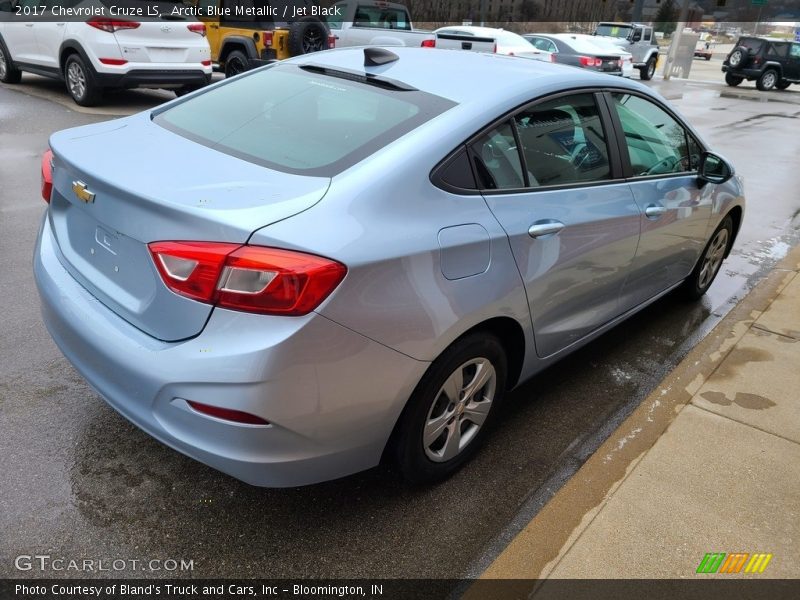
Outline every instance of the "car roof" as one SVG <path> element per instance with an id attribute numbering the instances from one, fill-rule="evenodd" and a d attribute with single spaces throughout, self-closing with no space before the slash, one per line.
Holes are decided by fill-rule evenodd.
<path id="1" fill-rule="evenodd" d="M 364 67 L 364 47 L 352 47 L 302 55 L 281 62 L 288 64 L 315 64 L 360 73 L 368 72 L 401 82 L 413 87 L 454 101 L 460 104 L 501 101 L 506 98 L 553 87 L 573 88 L 603 86 L 628 88 L 655 95 L 639 83 L 566 66 L 526 58 L 458 50 L 400 47 L 387 47 L 383 48 L 399 56 L 397 61 L 377 67 Z"/>

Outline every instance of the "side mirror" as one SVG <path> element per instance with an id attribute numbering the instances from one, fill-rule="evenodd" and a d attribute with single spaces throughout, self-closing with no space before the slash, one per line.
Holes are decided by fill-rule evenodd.
<path id="1" fill-rule="evenodd" d="M 706 151 L 701 154 L 698 172 L 699 179 L 702 181 L 716 184 L 720 184 L 725 182 L 732 178 L 734 174 L 734 169 L 726 159 L 714 153 Z"/>
<path id="2" fill-rule="evenodd" d="M 640 32 L 635 32 L 633 35 L 631 40 L 633 44 L 634 43 L 642 40 L 642 33 Z"/>

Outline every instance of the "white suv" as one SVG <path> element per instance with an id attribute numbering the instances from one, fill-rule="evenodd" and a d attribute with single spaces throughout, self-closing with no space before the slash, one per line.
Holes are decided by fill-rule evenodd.
<path id="1" fill-rule="evenodd" d="M 110 16 L 112 10 L 125 5 L 143 7 L 147 15 L 146 0 L 0 0 L 0 82 L 18 83 L 23 71 L 65 80 L 68 91 L 78 105 L 90 106 L 100 102 L 104 88 L 152 87 L 174 89 L 179 95 L 208 84 L 212 73 L 209 47 L 204 24 L 171 14 L 170 8 L 182 5 L 180 0 L 159 1 L 163 16 L 155 19 Z M 90 14 L 91 7 L 104 7 L 103 16 L 90 16 L 79 20 L 54 15 L 63 15 L 65 9 L 72 9 L 72 14 Z"/>

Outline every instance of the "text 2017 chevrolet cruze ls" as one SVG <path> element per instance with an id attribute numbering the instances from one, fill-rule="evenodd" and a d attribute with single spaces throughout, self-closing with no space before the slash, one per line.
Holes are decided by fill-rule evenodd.
<path id="1" fill-rule="evenodd" d="M 246 482 L 268 486 L 295 486 L 342 476 L 377 465 L 383 456 L 394 458 L 408 479 L 427 482 L 451 474 L 475 452 L 503 393 L 676 287 L 695 299 L 708 290 L 742 223 L 744 204 L 741 182 L 664 100 L 638 83 L 526 59 L 455 51 L 396 48 L 338 50 L 301 57 L 258 69 L 138 115 L 55 133 L 43 164 L 43 194 L 49 203 L 35 251 L 35 271 L 47 327 L 68 360 L 115 409 L 163 443 Z"/>

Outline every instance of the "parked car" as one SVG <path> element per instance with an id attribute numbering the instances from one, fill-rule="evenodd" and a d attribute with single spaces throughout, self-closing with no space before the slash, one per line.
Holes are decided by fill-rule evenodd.
<path id="1" fill-rule="evenodd" d="M 435 43 L 436 48 L 466 50 L 474 52 L 489 53 L 516 56 L 549 62 L 553 62 L 553 57 L 551 53 L 535 48 L 523 37 L 515 33 L 501 29 L 475 26 L 450 26 L 440 28 L 435 31 L 436 38 Z"/>
<path id="2" fill-rule="evenodd" d="M 634 67 L 639 70 L 641 79 L 650 80 L 654 76 L 658 62 L 658 47 L 655 35 L 652 27 L 637 23 L 630 23 L 600 22 L 596 28 L 594 34 L 603 37 L 608 37 L 622 49 L 632 54 Z"/>
<path id="3" fill-rule="evenodd" d="M 420 47 L 424 45 L 431 46 L 434 38 L 432 31 L 416 30 L 413 26 L 409 12 L 405 5 L 381 0 L 350 0 L 343 2 L 338 2 L 332 6 L 332 12 L 327 18 L 327 22 L 336 39 L 336 47 L 377 45 Z"/>
<path id="4" fill-rule="evenodd" d="M 100 102 L 104 90 L 114 88 L 154 87 L 174 89 L 179 95 L 209 84 L 212 72 L 209 46 L 204 25 L 194 20 L 171 16 L 168 11 L 160 19 L 134 20 L 113 17 L 92 17 L 85 21 L 18 20 L 14 15 L 20 0 L 0 0 L 0 82 L 18 84 L 24 71 L 65 81 L 70 96 L 78 105 L 91 106 Z M 78 9 L 92 6 L 94 2 L 77 0 L 71 2 L 65 0 L 60 4 Z M 97 0 L 107 7 L 124 5 L 124 0 Z M 159 3 L 162 9 L 167 10 L 179 0 L 169 0 Z"/>
<path id="5" fill-rule="evenodd" d="M 586 34 L 574 34 L 580 39 L 585 39 L 595 45 L 611 53 L 619 54 L 622 65 L 622 76 L 629 78 L 633 76 L 635 69 L 633 65 L 633 57 L 631 53 L 624 50 L 616 43 L 612 39 L 601 36 L 594 36 Z"/>
<path id="6" fill-rule="evenodd" d="M 694 52 L 694 58 L 702 58 L 707 61 L 710 61 L 713 55 L 713 52 L 711 46 L 711 42 L 701 40 L 696 43 L 696 46 Z"/>
<path id="7" fill-rule="evenodd" d="M 618 47 L 613 53 L 575 34 L 527 34 L 522 37 L 538 49 L 551 53 L 553 62 L 601 72 L 613 75 L 623 75 L 621 51 Z"/>
<path id="8" fill-rule="evenodd" d="M 739 39 L 734 47 L 723 62 L 722 70 L 725 74 L 725 81 L 730 86 L 737 86 L 744 80 L 755 80 L 757 88 L 762 91 L 768 91 L 777 88 L 781 90 L 788 88 L 792 83 L 800 83 L 800 42 L 787 40 L 747 36 Z"/>
<path id="9" fill-rule="evenodd" d="M 288 11 L 278 10 L 275 0 L 250 0 L 238 4 L 243 8 L 252 9 L 252 14 L 230 17 L 224 14 L 223 9 L 230 9 L 235 5 L 229 0 L 192 0 L 201 11 L 199 18 L 206 24 L 212 59 L 227 76 L 233 76 L 252 68 L 274 61 L 335 47 L 335 38 L 330 32 L 322 17 L 311 14 L 311 7 L 315 5 L 309 0 L 296 0 L 286 6 Z M 303 9 L 303 16 L 295 16 L 296 9 Z M 267 12 L 270 8 L 278 11 L 275 17 Z"/>
<path id="10" fill-rule="evenodd" d="M 42 195 L 48 204 L 35 247 L 34 270 L 45 322 L 60 350 L 111 406 L 151 435 L 186 455 L 255 485 L 294 486 L 344 476 L 392 459 L 410 481 L 432 481 L 452 474 L 476 452 L 506 392 L 672 290 L 697 299 L 709 289 L 743 222 L 743 187 L 733 171 L 659 95 L 636 82 L 537 61 L 487 54 L 396 47 L 340 49 L 283 60 L 133 116 L 54 133 L 42 162 Z"/>

